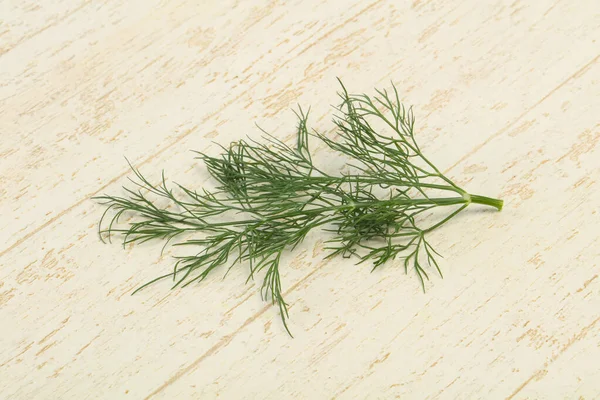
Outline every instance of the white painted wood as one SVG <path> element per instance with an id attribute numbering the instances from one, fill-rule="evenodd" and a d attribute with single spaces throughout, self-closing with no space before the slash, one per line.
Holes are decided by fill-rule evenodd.
<path id="1" fill-rule="evenodd" d="M 600 391 L 598 368 L 600 304 L 598 205 L 600 201 L 599 56 L 600 10 L 596 2 L 441 2 L 237 1 L 95 2 L 53 0 L 43 4 L 0 2 L 0 326 L 0 397 L 13 399 L 50 398 L 395 398 L 598 398 Z M 245 285 L 246 269 L 234 269 L 224 282 L 218 273 L 200 285 L 170 292 L 168 281 L 131 296 L 132 289 L 172 267 L 169 253 L 160 258 L 160 243 L 126 248 L 100 243 L 95 228 L 103 209 L 89 198 L 105 192 L 118 193 L 129 174 L 124 156 L 156 180 L 164 167 L 168 178 L 194 186 L 206 183 L 206 173 L 189 150 L 217 151 L 212 141 L 223 144 L 246 135 L 258 136 L 254 121 L 283 139 L 291 140 L 295 121 L 290 109 L 298 103 L 312 106 L 312 126 L 330 133 L 331 104 L 336 101 L 337 75 L 355 92 L 370 92 L 393 81 L 415 110 L 420 141 L 429 158 L 470 191 L 504 198 L 507 207 L 500 213 L 473 209 L 431 236 L 443 258 L 444 280 L 434 276 L 424 295 L 415 278 L 393 263 L 374 273 L 339 258 L 324 262 L 319 233 L 286 260 L 283 276 L 295 340 L 285 335 L 275 308 L 261 302 L 256 284 Z M 316 157 L 326 161 L 327 154 L 318 148 Z"/>

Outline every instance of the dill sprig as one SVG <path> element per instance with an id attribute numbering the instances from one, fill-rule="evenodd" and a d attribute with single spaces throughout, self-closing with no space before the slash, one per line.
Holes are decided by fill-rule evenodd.
<path id="1" fill-rule="evenodd" d="M 191 255 L 177 256 L 173 270 L 143 285 L 137 291 L 160 279 L 171 278 L 176 288 L 204 280 L 216 268 L 227 265 L 229 269 L 240 262 L 249 266 L 249 280 L 261 275 L 261 296 L 278 306 L 285 330 L 291 335 L 287 324 L 288 306 L 283 297 L 280 271 L 282 253 L 298 246 L 312 229 L 322 228 L 328 236 L 326 243 L 327 256 L 357 257 L 359 264 L 370 260 L 373 271 L 390 260 L 400 259 L 405 271 L 414 270 L 424 290 L 428 265 L 442 275 L 436 258 L 438 254 L 426 238 L 428 233 L 446 223 L 472 203 L 502 208 L 502 200 L 470 194 L 455 184 L 424 156 L 414 136 L 415 121 L 412 109 L 403 107 L 395 85 L 392 92 L 377 90 L 375 96 L 349 94 L 341 81 L 340 104 L 333 119 L 338 134 L 335 140 L 308 128 L 309 111 L 298 110 L 297 141 L 293 147 L 264 132 L 263 141 L 242 140 L 231 143 L 219 157 L 196 153 L 218 184 L 214 190 L 197 190 L 174 184 L 177 194 L 167 183 L 163 171 L 161 183 L 153 184 L 137 169 L 130 164 L 136 178 L 131 180 L 135 188 L 125 188 L 125 197 L 107 195 L 96 197 L 107 206 L 99 224 L 100 239 L 116 234 L 123 235 L 123 245 L 158 239 L 192 249 Z M 309 150 L 310 137 L 322 142 L 340 156 L 348 159 L 349 172 L 332 174 L 316 166 Z M 425 216 L 436 210 L 451 208 L 444 217 L 433 223 Z M 119 228 L 119 219 L 125 214 L 131 217 L 124 228 Z"/>

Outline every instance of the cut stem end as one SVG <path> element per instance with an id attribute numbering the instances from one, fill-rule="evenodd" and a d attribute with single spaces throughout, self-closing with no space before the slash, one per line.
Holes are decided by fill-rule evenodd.
<path id="1" fill-rule="evenodd" d="M 503 207 L 504 201 L 501 199 L 497 199 L 484 196 L 476 195 L 470 195 L 471 204 L 472 203 L 486 205 L 494 207 L 499 211 L 501 211 Z"/>

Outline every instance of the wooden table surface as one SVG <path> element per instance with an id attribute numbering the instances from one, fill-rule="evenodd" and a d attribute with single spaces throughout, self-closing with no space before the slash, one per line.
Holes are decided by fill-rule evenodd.
<path id="1" fill-rule="evenodd" d="M 600 60 L 600 4 L 596 1 L 356 1 L 155 1 L 52 0 L 44 2 L 3 0 L 0 9 L 0 399 L 386 399 L 600 399 Z M 200 284 L 171 291 L 169 282 L 160 282 L 131 297 L 132 289 L 173 268 L 169 250 L 161 258 L 159 242 L 127 247 L 100 243 L 96 227 L 104 208 L 90 198 L 103 193 L 120 194 L 131 173 L 124 156 L 155 181 L 164 168 L 168 179 L 200 188 L 209 177 L 190 149 L 211 152 L 237 138 L 260 135 L 255 123 L 288 142 L 294 133 L 296 103 L 312 107 L 312 127 L 334 136 L 331 104 L 335 104 L 339 76 L 352 92 L 374 94 L 374 88 L 398 87 L 404 102 L 414 107 L 418 138 L 425 153 L 453 179 L 471 191 L 505 199 L 503 212 L 480 212 L 475 207 L 430 236 L 443 258 L 444 279 L 433 274 L 424 294 L 414 274 L 405 274 L 400 260 L 375 271 L 340 257 L 324 261 L 323 236 L 314 234 L 281 266 L 293 340 L 284 332 L 277 309 L 259 298 L 260 283 L 245 283 L 247 268 L 234 268 L 224 281 L 218 272 Z M 328 153 L 318 149 L 314 157 L 326 162 Z"/>

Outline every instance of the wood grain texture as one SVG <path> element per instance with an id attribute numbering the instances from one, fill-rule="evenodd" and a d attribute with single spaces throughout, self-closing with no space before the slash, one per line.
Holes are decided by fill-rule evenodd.
<path id="1" fill-rule="evenodd" d="M 596 1 L 568 2 L 347 1 L 68 1 L 52 0 L 40 5 L 36 2 L 0 2 L 0 300 L 0 399 L 84 398 L 208 398 L 473 399 L 600 398 L 600 268 L 600 229 L 600 84 L 600 8 Z M 201 284 L 172 292 L 167 281 L 130 297 L 132 289 L 172 267 L 169 252 L 160 257 L 160 244 L 126 247 L 100 244 L 95 228 L 103 209 L 89 198 L 103 192 L 117 193 L 130 175 L 123 155 L 154 180 L 164 168 L 169 179 L 198 187 L 208 181 L 206 171 L 196 163 L 190 150 L 219 151 L 212 141 L 224 144 L 247 135 L 259 135 L 255 122 L 284 140 L 291 140 L 295 121 L 290 109 L 298 103 L 312 106 L 312 126 L 331 134 L 331 104 L 335 102 L 336 75 L 342 78 L 353 92 L 370 92 L 393 81 L 416 114 L 420 142 L 429 158 L 470 191 L 504 198 L 506 206 L 500 214 L 473 209 L 431 236 L 444 258 L 445 279 L 433 278 L 423 295 L 415 277 L 393 263 L 374 273 L 341 259 L 323 260 L 322 242 L 316 234 L 286 259 L 283 277 L 295 340 L 285 334 L 275 308 L 261 302 L 256 283 L 245 284 L 244 268 L 234 269 L 224 282 L 217 273 Z M 327 160 L 327 150 L 317 147 L 317 159 Z"/>

